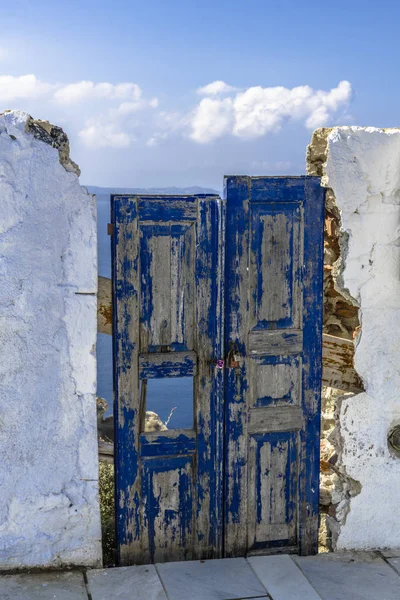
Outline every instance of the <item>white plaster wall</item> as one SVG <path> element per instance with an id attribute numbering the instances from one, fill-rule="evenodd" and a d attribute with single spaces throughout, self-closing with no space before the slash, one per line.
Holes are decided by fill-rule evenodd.
<path id="1" fill-rule="evenodd" d="M 366 392 L 343 400 L 340 411 L 340 428 L 343 450 L 341 460 L 349 476 L 361 483 L 361 492 L 350 500 L 350 510 L 339 533 L 337 550 L 400 547 L 399 493 L 400 489 L 400 459 L 391 456 L 387 444 L 387 434 L 391 426 L 400 422 L 400 129 L 382 130 L 371 128 L 342 127 L 333 129 L 328 138 L 328 155 L 325 171 L 324 184 L 333 189 L 341 213 L 342 229 L 349 235 L 347 255 L 343 275 L 344 285 L 360 305 L 361 334 L 355 356 L 355 367 L 365 383 Z"/>
<path id="2" fill-rule="evenodd" d="M 70 565 L 99 565 L 101 558 L 95 393 L 96 389 L 96 312 L 97 266 L 95 198 L 80 187 L 78 177 L 60 165 L 58 151 L 24 130 L 28 115 L 20 112 L 11 112 L 0 116 L 0 483 L 0 569 Z"/>

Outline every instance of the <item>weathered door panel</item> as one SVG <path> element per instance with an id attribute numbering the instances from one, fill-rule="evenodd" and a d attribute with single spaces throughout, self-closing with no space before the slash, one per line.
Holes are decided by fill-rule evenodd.
<path id="1" fill-rule="evenodd" d="M 272 178 L 228 177 L 225 181 L 227 204 L 226 287 L 226 337 L 225 352 L 229 356 L 226 380 L 226 472 L 225 555 L 239 556 L 249 553 L 276 551 L 311 553 L 317 549 L 319 458 L 319 421 L 321 376 L 323 229 L 324 194 L 316 177 Z"/>
<path id="2" fill-rule="evenodd" d="M 222 549 L 222 510 L 223 370 L 216 368 L 216 361 L 223 355 L 223 314 L 224 204 L 218 197 L 205 196 L 191 197 L 113 196 L 112 207 L 114 228 L 113 249 L 115 395 L 117 536 L 121 564 L 146 563 L 157 561 L 220 557 Z M 146 397 L 152 380 L 193 376 L 193 425 L 183 430 L 146 431 Z"/>

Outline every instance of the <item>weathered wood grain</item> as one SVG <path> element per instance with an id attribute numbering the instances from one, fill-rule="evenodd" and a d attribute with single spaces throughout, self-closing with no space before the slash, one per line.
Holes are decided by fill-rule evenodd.
<path id="1" fill-rule="evenodd" d="M 196 453 L 196 432 L 185 430 L 166 430 L 162 434 L 155 432 L 147 433 L 143 433 L 140 438 L 141 446 L 141 457 L 147 457 L 166 456 L 183 454 L 187 455 Z"/>
<path id="2" fill-rule="evenodd" d="M 269 545 L 276 548 L 276 540 L 287 540 L 285 546 L 291 547 L 297 543 L 296 519 L 292 518 L 297 506 L 297 435 L 292 432 L 251 435 L 249 447 L 249 479 L 256 484 L 249 487 L 249 514 L 258 517 L 249 521 L 248 532 L 248 546 L 253 550 L 263 546 L 268 549 Z M 262 473 L 270 473 L 271 477 L 263 477 Z M 289 473 L 289 477 L 280 477 L 284 473 Z M 260 502 L 260 498 L 269 500 Z M 288 479 L 290 483 L 288 488 Z"/>
<path id="3" fill-rule="evenodd" d="M 274 356 L 281 355 L 297 354 L 301 353 L 303 346 L 303 335 L 302 331 L 297 329 L 273 330 L 266 329 L 264 330 L 253 330 L 248 333 L 248 345 L 249 353 L 253 355 L 270 355 Z"/>
<path id="4" fill-rule="evenodd" d="M 195 379 L 195 420 L 197 424 L 197 451 L 198 469 L 197 474 L 195 536 L 196 557 L 202 559 L 222 557 L 223 535 L 223 440 L 224 422 L 223 415 L 224 393 L 224 370 L 216 367 L 215 361 L 223 356 L 224 311 L 223 307 L 224 293 L 225 208 L 225 204 L 220 198 L 210 202 L 205 199 L 199 199 L 196 233 L 196 257 L 194 271 L 196 275 L 196 297 L 195 301 L 196 343 L 195 347 L 198 357 L 198 375 Z"/>
<path id="5" fill-rule="evenodd" d="M 99 439 L 98 444 L 99 460 L 106 463 L 113 464 L 114 462 L 114 444 L 112 443 L 105 442 Z"/>
<path id="6" fill-rule="evenodd" d="M 114 285 L 116 369 L 119 438 L 116 445 L 117 487 L 119 501 L 117 511 L 119 535 L 120 562 L 124 564 L 147 564 L 154 561 L 214 558 L 220 557 L 222 549 L 223 425 L 223 370 L 217 369 L 216 361 L 223 356 L 223 343 L 224 203 L 217 197 L 140 197 L 114 197 Z M 147 381 L 153 377 L 193 376 L 194 382 L 195 430 L 144 432 L 145 390 Z M 131 229 L 132 215 L 127 208 L 136 206 L 135 230 Z M 109 326 L 100 321 L 104 332 Z M 140 397 L 138 386 L 140 380 L 142 393 Z"/>
<path id="7" fill-rule="evenodd" d="M 301 357 L 297 355 L 292 356 L 280 356 L 279 359 L 269 356 L 263 356 L 253 357 L 249 364 L 249 376 L 250 380 L 254 381 L 255 388 L 254 399 L 254 405 L 249 406 L 249 408 L 271 406 L 299 405 L 301 401 L 301 379 L 300 375 L 301 369 L 300 365 Z"/>
<path id="8" fill-rule="evenodd" d="M 294 431 L 302 429 L 304 425 L 304 418 L 301 406 L 282 406 L 278 407 L 256 408 L 249 410 L 248 434 L 283 431 Z"/>
<path id="9" fill-rule="evenodd" d="M 118 556 L 120 564 L 132 564 L 141 549 L 140 537 L 142 532 L 143 514 L 140 500 L 141 496 L 141 477 L 139 447 L 140 425 L 140 401 L 138 368 L 139 342 L 139 319 L 134 317 L 139 315 L 140 299 L 139 244 L 139 222 L 136 198 L 114 197 L 112 201 L 112 219 L 114 226 L 114 233 L 112 237 L 113 269 L 113 299 L 115 307 L 114 370 L 115 391 L 117 411 L 116 418 L 115 443 L 118 450 L 116 458 L 116 499 Z"/>
<path id="10" fill-rule="evenodd" d="M 111 279 L 100 276 L 98 278 L 98 293 L 97 316 L 97 324 L 98 332 L 103 334 L 112 335 L 112 320 L 113 316 L 112 299 L 112 286 Z"/>
<path id="11" fill-rule="evenodd" d="M 299 432 L 299 489 L 298 493 L 299 503 L 299 553 L 303 555 L 317 554 L 318 549 L 319 505 L 319 473 L 321 394 L 322 380 L 322 332 L 323 310 L 323 263 L 324 259 L 323 234 L 325 191 L 320 184 L 320 179 L 316 177 L 304 177 L 304 189 L 303 212 L 304 217 L 303 240 L 304 253 L 302 278 L 303 294 L 302 305 L 303 321 L 302 386 L 302 404 L 306 426 Z"/>
<path id="12" fill-rule="evenodd" d="M 250 262 L 255 257 L 250 251 L 250 181 L 248 177 L 227 177 L 224 183 L 227 206 L 226 257 L 226 316 L 225 351 L 226 357 L 231 350 L 243 357 L 237 368 L 227 369 L 225 397 L 225 443 L 226 447 L 225 480 L 225 557 L 245 556 L 248 548 L 248 463 L 249 437 L 247 433 L 247 408 L 250 396 L 246 356 L 247 352 L 247 338 L 249 330 L 249 307 L 252 290 L 249 284 L 249 271 L 253 273 L 255 269 Z"/>
<path id="13" fill-rule="evenodd" d="M 139 375 L 140 379 L 160 378 L 169 377 L 186 377 L 195 376 L 197 372 L 197 356 L 195 351 L 189 352 L 150 353 L 139 355 Z"/>
<path id="14" fill-rule="evenodd" d="M 225 184 L 227 196 L 227 276 L 226 353 L 233 347 L 234 353 L 242 356 L 237 366 L 228 370 L 226 393 L 226 427 L 227 435 L 225 551 L 228 556 L 240 556 L 254 550 L 297 546 L 300 553 L 314 553 L 317 541 L 319 441 L 318 432 L 321 386 L 322 292 L 322 246 L 324 193 L 317 178 L 273 178 L 228 177 Z M 277 365 L 284 359 L 292 359 L 291 368 L 263 369 L 266 358 Z M 282 390 L 282 398 L 273 397 Z M 284 407 L 278 400 L 288 403 Z"/>

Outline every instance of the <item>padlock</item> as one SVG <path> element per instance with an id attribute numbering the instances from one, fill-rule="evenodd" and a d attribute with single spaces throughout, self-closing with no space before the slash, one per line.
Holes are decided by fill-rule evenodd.
<path id="1" fill-rule="evenodd" d="M 240 367 L 240 355 L 234 354 L 232 353 L 229 358 L 229 367 L 232 368 L 236 368 Z"/>

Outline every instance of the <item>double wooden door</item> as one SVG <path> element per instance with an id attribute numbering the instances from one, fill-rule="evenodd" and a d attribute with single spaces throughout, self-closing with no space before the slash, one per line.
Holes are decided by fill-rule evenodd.
<path id="1" fill-rule="evenodd" d="M 311 553 L 316 551 L 318 519 L 319 432 L 321 368 L 323 192 L 316 177 L 268 178 L 230 177 L 225 180 L 225 199 L 210 195 L 188 196 L 112 196 L 113 250 L 116 497 L 117 538 L 120 564 L 213 558 L 279 551 Z"/>

